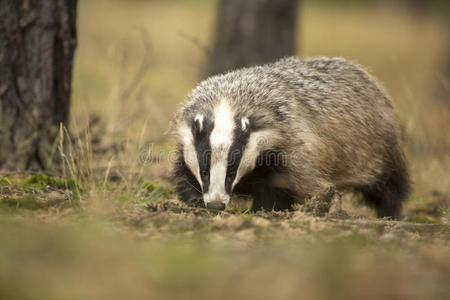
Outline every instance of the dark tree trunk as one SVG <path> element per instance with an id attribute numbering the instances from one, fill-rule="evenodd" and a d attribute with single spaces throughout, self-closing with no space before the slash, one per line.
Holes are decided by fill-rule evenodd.
<path id="1" fill-rule="evenodd" d="M 446 41 L 446 50 L 441 60 L 443 64 L 440 66 L 439 79 L 436 85 L 436 94 L 440 102 L 446 104 L 447 108 L 450 108 L 450 38 L 447 34 Z M 450 28 L 450 22 L 447 22 L 447 28 Z"/>
<path id="2" fill-rule="evenodd" d="M 296 22 L 299 0 L 221 0 L 219 6 L 219 13 L 216 31 L 215 41 L 206 74 L 213 75 L 242 67 L 271 62 L 283 57 L 294 55 L 295 51 Z"/>
<path id="3" fill-rule="evenodd" d="M 51 154 L 57 140 L 59 124 L 67 122 L 69 115 L 72 69 L 74 53 L 76 46 L 76 14 L 77 0 L 0 0 L 0 169 L 48 169 L 52 164 Z"/>

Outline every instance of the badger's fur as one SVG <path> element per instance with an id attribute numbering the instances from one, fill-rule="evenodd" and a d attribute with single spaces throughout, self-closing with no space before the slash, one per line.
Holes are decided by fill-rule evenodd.
<path id="1" fill-rule="evenodd" d="M 175 163 L 174 178 L 180 200 L 187 201 L 202 199 L 207 207 L 224 208 L 230 200 L 231 194 L 247 195 L 253 197 L 253 209 L 286 209 L 295 203 L 333 188 L 339 190 L 351 189 L 362 192 L 367 202 L 375 206 L 379 217 L 389 216 L 395 218 L 400 216 L 402 202 L 409 193 L 408 173 L 400 138 L 400 129 L 389 97 L 370 75 L 359 66 L 339 58 L 319 58 L 307 59 L 287 58 L 271 64 L 243 69 L 212 77 L 199 84 L 176 116 L 172 124 L 178 147 L 178 157 Z"/>

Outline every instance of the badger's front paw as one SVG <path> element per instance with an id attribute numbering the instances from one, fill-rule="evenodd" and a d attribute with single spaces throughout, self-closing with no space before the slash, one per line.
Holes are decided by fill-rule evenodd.
<path id="1" fill-rule="evenodd" d="M 329 213 L 333 203 L 338 202 L 337 198 L 339 197 L 339 193 L 335 189 L 331 187 L 332 188 L 328 188 L 324 191 L 309 198 L 305 199 L 302 211 L 310 213 L 314 216 L 322 217 Z"/>

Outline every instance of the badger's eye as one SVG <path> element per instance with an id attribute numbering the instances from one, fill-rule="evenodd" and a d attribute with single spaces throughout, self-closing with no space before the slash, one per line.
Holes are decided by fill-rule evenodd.
<path id="1" fill-rule="evenodd" d="M 206 170 L 202 170 L 201 172 L 201 176 L 204 177 L 208 177 L 209 176 L 209 172 Z"/>
<path id="2" fill-rule="evenodd" d="M 228 177 L 230 179 L 235 177 L 236 175 L 236 171 L 229 171 L 228 174 L 227 178 Z"/>

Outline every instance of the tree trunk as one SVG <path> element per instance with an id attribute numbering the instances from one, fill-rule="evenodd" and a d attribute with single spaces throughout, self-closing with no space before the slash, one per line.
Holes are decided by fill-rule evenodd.
<path id="1" fill-rule="evenodd" d="M 294 55 L 295 51 L 296 20 L 298 8 L 299 0 L 221 0 L 219 6 L 219 14 L 216 31 L 216 39 L 210 59 L 209 65 L 207 69 L 207 75 L 212 75 L 247 66 L 271 62 L 283 57 Z"/>
<path id="2" fill-rule="evenodd" d="M 77 0 L 0 0 L 0 169 L 18 170 L 31 169 L 49 169 L 52 164 L 51 154 L 57 140 L 59 125 L 67 122 L 69 116 L 72 70 L 74 53 L 76 46 L 76 14 Z"/>

